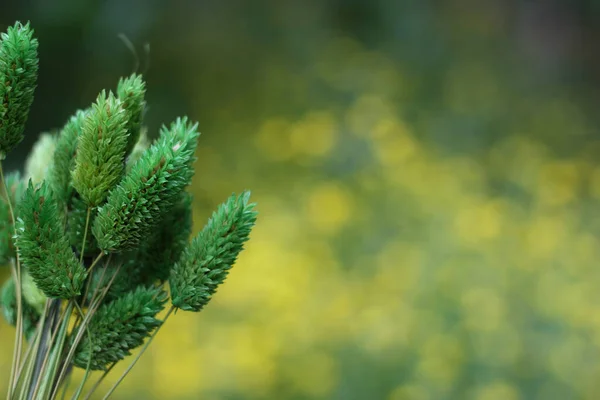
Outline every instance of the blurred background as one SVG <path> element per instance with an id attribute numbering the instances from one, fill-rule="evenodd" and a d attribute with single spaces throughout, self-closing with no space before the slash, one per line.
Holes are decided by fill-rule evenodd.
<path id="1" fill-rule="evenodd" d="M 201 133 L 195 181 L 195 232 L 199 232 L 212 210 L 232 192 L 251 189 L 261 215 L 249 243 L 224 286 L 202 314 L 177 313 L 166 326 L 113 398 L 119 399 L 340 399 L 438 400 L 600 399 L 600 159 L 600 46 L 600 3 L 591 1 L 417 0 L 347 0 L 295 1 L 26 0 L 0 3 L 1 30 L 18 20 L 31 20 L 40 42 L 40 79 L 24 142 L 8 157 L 8 169 L 21 169 L 39 133 L 62 126 L 75 109 L 87 107 L 101 89 L 112 88 L 138 65 L 148 81 L 148 131 L 155 137 L 161 124 L 184 114 L 199 122 Z M 0 376 L 8 377 L 14 329 L 0 322 Z M 135 47 L 138 61 L 118 36 L 123 33 Z"/>

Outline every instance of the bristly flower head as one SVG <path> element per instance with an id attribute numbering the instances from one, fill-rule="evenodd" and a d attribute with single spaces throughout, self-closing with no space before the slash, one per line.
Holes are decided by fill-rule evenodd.
<path id="1" fill-rule="evenodd" d="M 119 252 L 137 247 L 142 239 L 148 236 L 152 230 L 165 214 L 170 211 L 179 199 L 181 194 L 191 181 L 194 172 L 192 164 L 195 159 L 194 155 L 198 137 L 197 124 L 190 124 L 186 118 L 179 118 L 168 128 L 163 126 L 159 138 L 131 168 L 116 188 L 112 190 L 105 204 L 99 208 L 92 230 L 101 250 L 108 252 Z"/>
<path id="2" fill-rule="evenodd" d="M 120 360 L 131 354 L 131 350 L 141 345 L 154 329 L 161 325 L 161 321 L 154 317 L 163 309 L 168 297 L 166 292 L 161 287 L 149 287 L 139 286 L 134 290 L 100 307 L 91 320 L 89 326 L 91 341 L 85 338 L 79 343 L 73 362 L 75 366 L 86 368 L 91 358 L 90 369 L 95 370 L 104 370 L 111 364 Z"/>
<path id="3" fill-rule="evenodd" d="M 75 156 L 79 137 L 82 131 L 86 113 L 86 111 L 78 110 L 75 115 L 70 118 L 60 132 L 56 141 L 56 146 L 53 155 L 53 161 L 48 172 L 48 182 L 50 187 L 53 191 L 60 206 L 65 206 L 70 198 L 73 191 L 71 184 L 71 174 L 75 165 Z"/>
<path id="4" fill-rule="evenodd" d="M 38 57 L 37 53 L 38 43 L 37 39 L 33 38 L 33 32 L 29 24 L 23 25 L 18 22 L 13 26 L 9 27 L 6 33 L 1 34 L 0 53 L 0 159 L 4 159 L 7 153 L 22 141 L 25 124 L 28 118 L 30 108 L 33 101 L 38 72 Z"/>
<path id="5" fill-rule="evenodd" d="M 128 120 L 126 128 L 128 135 L 128 141 L 125 154 L 129 154 L 136 144 L 139 138 L 145 106 L 144 96 L 145 94 L 145 84 L 141 76 L 137 74 L 133 74 L 129 77 L 120 79 L 118 84 L 117 91 L 118 98 L 122 102 L 122 106 L 128 116 Z"/>
<path id="6" fill-rule="evenodd" d="M 210 300 L 219 285 L 226 279 L 229 270 L 235 262 L 249 236 L 251 230 L 255 223 L 257 214 L 254 210 L 255 203 L 248 203 L 250 192 L 244 192 L 238 197 L 233 195 L 214 212 L 204 229 L 199 233 L 185 249 L 179 260 L 172 269 L 169 281 L 171 290 L 172 303 L 175 307 L 189 311 L 200 311 Z"/>
<path id="7" fill-rule="evenodd" d="M 110 92 L 107 97 L 106 91 L 102 91 L 84 119 L 82 132 L 77 147 L 75 168 L 72 175 L 74 187 L 89 207 L 96 207 L 105 200 L 109 192 L 121 179 L 124 168 L 124 160 L 127 143 L 127 132 L 126 127 L 128 115 L 122 107 L 121 102 Z"/>
<path id="8" fill-rule="evenodd" d="M 110 287 L 105 298 L 112 298 L 117 297 L 139 285 L 163 284 L 168 278 L 172 268 L 177 261 L 188 242 L 192 227 L 192 197 L 189 193 L 183 192 L 180 199 L 170 211 L 164 215 L 161 221 L 148 238 L 144 240 L 136 250 L 126 251 L 112 257 L 112 262 L 107 265 L 106 270 L 95 270 L 91 279 L 91 288 L 104 287 L 112 280 Z M 118 270 L 118 274 L 112 281 L 113 274 Z"/>
<path id="9" fill-rule="evenodd" d="M 19 250 L 20 259 L 30 273 L 36 284 L 48 297 L 70 299 L 79 294 L 87 274 L 83 266 L 79 263 L 70 247 L 64 231 L 63 222 L 57 208 L 56 202 L 46 182 L 42 182 L 38 188 L 34 188 L 31 181 L 18 207 L 18 213 L 16 243 Z"/>

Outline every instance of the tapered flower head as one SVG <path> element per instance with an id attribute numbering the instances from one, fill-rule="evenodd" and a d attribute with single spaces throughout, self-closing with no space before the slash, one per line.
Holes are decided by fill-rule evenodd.
<path id="1" fill-rule="evenodd" d="M 67 122 L 58 135 L 53 155 L 53 159 L 48 172 L 48 182 L 50 187 L 53 191 L 60 206 L 64 207 L 68 203 L 73 191 L 71 174 L 75 166 L 75 156 L 79 137 L 82 131 L 86 113 L 85 111 L 79 110 Z"/>
<path id="2" fill-rule="evenodd" d="M 103 90 L 98 97 L 96 101 L 87 114 L 83 122 L 82 131 L 77 147 L 74 170 L 72 176 L 74 187 L 88 206 L 95 207 L 101 204 L 106 198 L 109 192 L 121 179 L 124 168 L 124 160 L 127 143 L 127 114 L 123 108 L 121 102 L 111 92 L 107 95 Z"/>
<path id="3" fill-rule="evenodd" d="M 23 133 L 33 99 L 38 76 L 38 57 L 37 53 L 38 45 L 37 39 L 33 38 L 33 31 L 28 24 L 24 25 L 18 22 L 13 26 L 9 27 L 6 33 L 1 34 L 0 51 L 0 159 L 4 159 L 7 153 L 23 140 Z"/>
<path id="4" fill-rule="evenodd" d="M 145 83 L 140 75 L 133 73 L 130 77 L 121 79 L 118 84 L 117 91 L 118 98 L 122 102 L 122 106 L 127 114 L 127 123 L 126 127 L 128 135 L 128 141 L 125 154 L 129 154 L 136 144 L 139 138 L 145 106 L 144 95 L 145 97 Z"/>
<path id="5" fill-rule="evenodd" d="M 90 321 L 89 328 L 90 337 L 81 341 L 77 348 L 73 362 L 77 367 L 86 368 L 89 360 L 91 370 L 103 370 L 113 363 L 121 360 L 132 353 L 130 351 L 141 345 L 144 341 L 162 322 L 155 317 L 163 308 L 168 297 L 166 292 L 161 288 L 140 286 L 123 296 L 101 306 Z"/>
<path id="6" fill-rule="evenodd" d="M 175 307 L 189 311 L 199 311 L 208 303 L 220 284 L 225 280 L 249 236 L 251 230 L 255 223 L 257 214 L 254 210 L 254 204 L 249 202 L 250 192 L 245 192 L 239 196 L 232 195 L 228 200 L 219 206 L 203 229 L 184 250 L 179 260 L 172 269 L 169 281 L 171 290 L 172 302 Z"/>
<path id="7" fill-rule="evenodd" d="M 165 214 L 171 210 L 180 198 L 181 194 L 191 181 L 193 174 L 192 164 L 195 159 L 194 154 L 198 137 L 197 124 L 190 124 L 186 118 L 179 118 L 169 128 L 163 127 L 159 138 L 132 167 L 119 184 L 110 194 L 105 204 L 99 208 L 92 230 L 101 250 L 108 252 L 118 252 L 138 247 L 142 239 L 147 237 Z"/>
<path id="8" fill-rule="evenodd" d="M 79 294 L 87 274 L 84 268 L 76 258 L 68 242 L 64 229 L 64 224 L 51 191 L 45 181 L 35 188 L 30 181 L 28 186 L 18 207 L 18 213 L 16 242 L 21 260 L 37 285 L 48 297 L 70 299 Z"/>

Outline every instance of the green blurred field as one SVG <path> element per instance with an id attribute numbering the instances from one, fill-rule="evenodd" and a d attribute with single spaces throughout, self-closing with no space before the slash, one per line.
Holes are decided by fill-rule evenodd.
<path id="1" fill-rule="evenodd" d="M 359 25 L 354 36 L 328 24 L 324 5 L 270 5 L 269 11 L 223 7 L 206 16 L 194 7 L 166 9 L 152 30 L 155 48 L 148 77 L 152 128 L 181 112 L 199 120 L 202 133 L 193 190 L 196 201 L 194 233 L 200 230 L 213 209 L 232 192 L 251 188 L 260 215 L 248 246 L 210 306 L 199 315 L 180 312 L 163 328 L 150 350 L 115 395 L 115 399 L 234 399 L 553 400 L 600 398 L 600 282 L 598 234 L 600 227 L 600 143 L 593 81 L 575 64 L 527 51 L 522 42 L 508 36 L 511 14 L 497 2 L 470 3 L 469 13 L 456 12 L 451 6 L 404 5 L 381 1 L 382 25 Z M 13 329 L 0 324 L 0 377 L 9 375 Z M 80 89 L 92 94 L 114 78 L 88 67 L 90 81 Z M 169 38 L 158 35 L 174 25 Z"/>

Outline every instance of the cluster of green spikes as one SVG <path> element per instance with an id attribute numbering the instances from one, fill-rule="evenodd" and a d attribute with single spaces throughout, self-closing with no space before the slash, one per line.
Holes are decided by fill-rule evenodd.
<path id="1" fill-rule="evenodd" d="M 199 135 L 196 124 L 184 116 L 161 128 L 155 141 L 149 140 L 143 121 L 146 110 L 146 85 L 141 75 L 135 74 L 118 81 L 115 91 L 102 91 L 88 108 L 76 111 L 60 129 L 40 136 L 23 174 L 15 172 L 5 176 L 0 165 L 1 190 L 0 209 L 0 263 L 11 266 L 11 274 L 2 287 L 0 302 L 5 320 L 17 327 L 12 373 L 9 384 L 9 399 L 55 399 L 74 366 L 87 371 L 73 398 L 79 398 L 90 373 L 95 370 L 105 370 L 92 392 L 115 364 L 131 354 L 131 350 L 145 344 L 144 350 L 166 319 L 174 310 L 199 311 L 205 307 L 227 276 L 248 239 L 257 214 L 247 192 L 232 195 L 218 207 L 203 229 L 192 240 L 192 196 L 186 191 L 193 177 L 196 145 Z M 0 160 L 22 141 L 36 85 L 38 70 L 37 43 L 29 24 L 15 23 L 0 37 Z M 157 315 L 166 308 L 168 312 L 162 321 Z M 106 396 L 122 381 L 123 374 Z"/>

